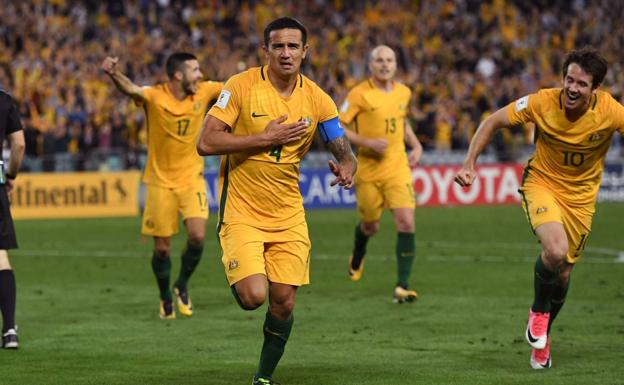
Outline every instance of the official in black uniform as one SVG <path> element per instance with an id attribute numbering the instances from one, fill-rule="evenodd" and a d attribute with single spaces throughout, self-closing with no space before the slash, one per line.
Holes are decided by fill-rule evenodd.
<path id="1" fill-rule="evenodd" d="M 0 90 L 0 311 L 3 319 L 2 338 L 2 347 L 8 349 L 18 349 L 19 343 L 15 323 L 16 288 L 15 279 L 9 260 L 7 250 L 17 248 L 17 243 L 10 208 L 8 195 L 13 188 L 25 149 L 25 141 L 17 106 L 10 95 L 4 91 Z M 2 158 L 2 148 L 6 138 L 10 145 L 10 153 L 7 163 Z"/>

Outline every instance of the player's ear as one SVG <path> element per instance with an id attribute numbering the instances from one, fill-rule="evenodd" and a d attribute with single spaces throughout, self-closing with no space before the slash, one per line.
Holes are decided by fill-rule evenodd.
<path id="1" fill-rule="evenodd" d="M 596 93 L 601 86 L 602 85 L 601 83 L 597 85 L 593 88 L 592 89 L 591 93 L 593 94 L 597 94 Z"/>
<path id="2" fill-rule="evenodd" d="M 269 49 L 267 45 L 265 44 L 263 44 L 262 47 L 263 53 L 264 51 L 265 59 L 269 60 L 268 59 L 269 55 Z"/>
<path id="3" fill-rule="evenodd" d="M 303 52 L 302 59 L 305 59 L 307 51 L 308 51 L 309 45 L 307 44 L 306 43 L 303 47 Z"/>

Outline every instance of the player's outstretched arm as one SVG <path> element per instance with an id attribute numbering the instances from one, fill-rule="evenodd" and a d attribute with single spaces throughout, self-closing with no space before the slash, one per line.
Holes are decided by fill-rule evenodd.
<path id="1" fill-rule="evenodd" d="M 337 160 L 337 164 L 331 160 L 328 161 L 329 167 L 332 172 L 337 178 L 329 184 L 333 186 L 337 184 L 347 189 L 353 188 L 354 178 L 357 168 L 357 161 L 354 155 L 348 139 L 345 135 L 333 139 L 327 143 L 328 148 Z"/>
<path id="2" fill-rule="evenodd" d="M 414 132 L 408 120 L 406 118 L 405 123 L 405 132 L 404 137 L 405 143 L 412 148 L 408 156 L 408 161 L 410 166 L 416 166 L 419 162 L 423 152 L 423 149 L 421 144 Z"/>
<path id="3" fill-rule="evenodd" d="M 133 82 L 118 69 L 117 65 L 119 60 L 118 57 L 111 57 L 109 56 L 104 59 L 101 65 L 102 70 L 111 78 L 118 90 L 131 97 L 136 100 L 143 100 L 143 93 L 142 88 L 133 83 Z"/>
<path id="4" fill-rule="evenodd" d="M 286 114 L 275 119 L 271 120 L 263 132 L 253 135 L 236 135 L 231 132 L 231 127 L 219 119 L 211 115 L 207 115 L 204 121 L 202 131 L 198 139 L 197 148 L 198 153 L 203 156 L 208 155 L 220 155 L 243 151 L 256 150 L 263 150 L 273 146 L 286 144 L 299 140 L 304 134 L 308 126 L 308 122 L 304 121 L 299 121 L 287 124 L 283 124 L 287 118 Z"/>
<path id="5" fill-rule="evenodd" d="M 462 186 L 470 186 L 475 180 L 477 175 L 475 170 L 475 166 L 477 159 L 489 142 L 494 132 L 498 129 L 509 126 L 510 122 L 507 115 L 506 107 L 500 109 L 482 121 L 472 139 L 465 159 L 462 167 L 455 177 L 455 182 Z"/>

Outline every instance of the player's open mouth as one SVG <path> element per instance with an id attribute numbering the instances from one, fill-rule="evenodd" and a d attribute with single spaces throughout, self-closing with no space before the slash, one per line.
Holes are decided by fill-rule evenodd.
<path id="1" fill-rule="evenodd" d="M 573 102 L 577 100 L 580 96 L 580 94 L 575 94 L 568 92 L 566 93 L 568 101 Z"/>

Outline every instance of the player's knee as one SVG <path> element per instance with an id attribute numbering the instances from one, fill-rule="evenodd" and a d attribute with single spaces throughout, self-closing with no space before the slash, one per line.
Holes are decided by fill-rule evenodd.
<path id="1" fill-rule="evenodd" d="M 402 218 L 398 220 L 397 221 L 396 225 L 397 227 L 397 231 L 400 232 L 409 233 L 414 232 L 414 224 L 413 220 L 405 219 L 406 218 Z"/>
<path id="2" fill-rule="evenodd" d="M 295 302 L 294 297 L 290 297 L 282 301 L 272 301 L 270 305 L 270 311 L 275 315 L 281 319 L 287 319 L 292 313 L 294 309 Z"/>
<path id="3" fill-rule="evenodd" d="M 240 306 L 243 310 L 254 310 L 263 305 L 266 297 L 266 293 L 261 290 L 247 290 L 242 292 L 237 292 L 238 298 L 238 302 Z"/>
<path id="4" fill-rule="evenodd" d="M 365 235 L 369 237 L 372 236 L 378 232 L 379 228 L 379 222 L 372 222 L 368 223 L 362 223 L 361 226 L 362 231 Z"/>
<path id="5" fill-rule="evenodd" d="M 193 232 L 189 233 L 188 238 L 188 242 L 192 245 L 196 247 L 202 246 L 204 242 L 204 237 L 205 239 L 204 233 L 200 231 L 196 231 L 198 232 Z"/>
<path id="6" fill-rule="evenodd" d="M 552 242 L 544 246 L 544 254 L 545 262 L 549 265 L 555 267 L 559 267 L 565 260 L 568 250 L 568 246 L 567 241 L 559 241 L 555 242 Z"/>

